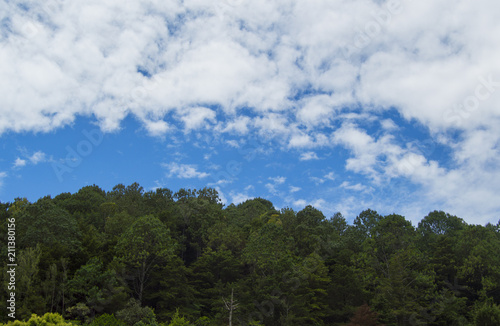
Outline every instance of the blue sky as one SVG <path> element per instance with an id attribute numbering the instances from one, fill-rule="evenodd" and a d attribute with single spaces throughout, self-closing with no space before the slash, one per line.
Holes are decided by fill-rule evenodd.
<path id="1" fill-rule="evenodd" d="M 7 1 L 0 15 L 0 90 L 0 201 L 5 202 L 21 196 L 33 201 L 42 196 L 76 191 L 83 186 L 96 184 L 109 191 L 115 185 L 137 182 L 147 190 L 165 186 L 170 189 L 216 187 L 226 205 L 259 196 L 271 200 L 277 208 L 290 207 L 299 210 L 310 204 L 323 211 L 327 217 L 339 211 L 350 220 L 369 207 L 383 214 L 399 213 L 416 223 L 433 209 L 443 210 L 477 224 L 498 221 L 500 184 L 499 124 L 500 120 L 500 45 L 494 35 L 500 35 L 500 23 L 495 16 L 500 3 L 491 0 L 459 1 L 442 0 L 425 3 L 406 0 L 296 1 L 225 0 L 217 2 L 192 1 L 50 1 L 44 4 L 33 1 Z"/>

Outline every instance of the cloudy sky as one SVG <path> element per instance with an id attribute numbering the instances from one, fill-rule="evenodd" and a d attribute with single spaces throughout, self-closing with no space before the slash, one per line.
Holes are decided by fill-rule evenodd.
<path id="1" fill-rule="evenodd" d="M 442 210 L 461 217 L 469 223 L 496 223 L 500 217 L 500 41 L 500 3 L 496 0 L 291 0 L 151 1 L 83 0 L 6 1 L 0 5 L 0 201 L 5 202 L 21 196 L 33 201 L 42 196 L 76 191 L 84 185 L 96 184 L 109 191 L 115 184 L 138 182 L 147 190 L 165 186 L 169 189 L 215 187 L 227 205 L 258 196 L 271 200 L 277 208 L 290 207 L 299 210 L 310 203 L 328 216 L 339 211 L 350 220 L 368 207 L 385 214 L 396 212 L 417 223 L 431 210 Z"/>

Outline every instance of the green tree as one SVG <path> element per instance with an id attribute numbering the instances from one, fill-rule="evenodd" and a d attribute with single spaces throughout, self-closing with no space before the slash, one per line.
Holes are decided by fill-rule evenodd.
<path id="1" fill-rule="evenodd" d="M 142 216 L 125 232 L 121 236 L 116 247 L 117 260 L 127 267 L 129 276 L 133 284 L 133 287 L 137 295 L 139 302 L 142 303 L 144 292 L 148 283 L 152 271 L 157 268 L 159 264 L 163 263 L 172 257 L 176 250 L 176 246 L 170 236 L 170 232 L 158 218 L 151 216 Z"/>
<path id="2" fill-rule="evenodd" d="M 33 246 L 39 243 L 45 247 L 54 250 L 58 249 L 67 254 L 73 253 L 80 247 L 80 236 L 77 222 L 66 210 L 55 205 L 50 197 L 43 197 L 33 204 L 28 205 L 22 209 L 17 219 L 17 223 L 19 230 L 19 245 L 22 247 Z"/>
<path id="3" fill-rule="evenodd" d="M 19 251 L 18 259 L 17 278 L 17 292 L 19 296 L 18 311 L 18 316 L 21 318 L 28 318 L 33 313 L 43 313 L 45 309 L 45 302 L 37 287 L 39 280 L 39 266 L 41 255 L 41 249 L 39 245 L 34 248 L 27 248 Z"/>
<path id="4" fill-rule="evenodd" d="M 150 307 L 141 307 L 140 302 L 132 298 L 127 304 L 124 309 L 117 312 L 116 314 L 117 318 L 124 322 L 127 326 L 144 326 L 149 325 L 154 326 L 158 326 L 155 313 Z"/>
<path id="5" fill-rule="evenodd" d="M 78 269 L 73 277 L 68 284 L 68 289 L 74 303 L 84 303 L 89 309 L 89 317 L 93 318 L 96 313 L 100 313 L 106 310 L 125 302 L 127 296 L 125 292 L 125 288 L 121 285 L 114 270 L 106 270 L 102 262 L 99 258 L 92 258 L 87 264 Z"/>
<path id="6" fill-rule="evenodd" d="M 37 316 L 39 315 L 34 314 L 30 317 L 28 321 L 21 321 L 17 320 L 13 321 L 9 321 L 8 323 L 2 325 L 15 326 L 74 326 L 75 324 L 65 321 L 63 317 L 59 314 L 55 313 L 47 313 L 42 316 Z"/>
<path id="7" fill-rule="evenodd" d="M 479 326 L 495 326 L 500 325 L 500 307 L 493 303 L 489 302 L 485 302 L 477 308 L 474 317 L 474 325 Z"/>
<path id="8" fill-rule="evenodd" d="M 94 319 L 90 325 L 91 326 L 125 326 L 125 324 L 123 321 L 119 320 L 112 314 L 102 314 Z"/>
<path id="9" fill-rule="evenodd" d="M 182 317 L 179 315 L 179 311 L 177 310 L 173 316 L 168 326 L 188 326 L 192 325 L 189 321 L 184 318 L 186 317 Z"/>

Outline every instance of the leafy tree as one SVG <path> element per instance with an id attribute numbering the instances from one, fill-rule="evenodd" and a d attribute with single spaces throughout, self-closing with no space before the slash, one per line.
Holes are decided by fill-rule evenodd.
<path id="1" fill-rule="evenodd" d="M 359 232 L 362 240 L 367 237 L 372 237 L 372 231 L 379 222 L 383 217 L 376 212 L 370 209 L 367 209 L 359 214 L 354 221 L 354 225 Z"/>
<path id="2" fill-rule="evenodd" d="M 293 236 L 297 244 L 297 248 L 300 255 L 305 256 L 309 255 L 319 248 L 321 236 L 325 233 L 327 224 L 325 217 L 322 212 L 309 205 L 307 206 L 296 214 L 296 221 L 294 227 Z"/>
<path id="3" fill-rule="evenodd" d="M 491 297 L 497 302 L 500 302 L 500 239 L 494 230 L 478 225 L 468 225 L 460 234 L 457 240 L 456 246 L 457 275 L 459 281 L 463 282 L 466 294 L 470 300 L 475 301 L 479 299 L 484 301 Z"/>
<path id="4" fill-rule="evenodd" d="M 449 235 L 457 232 L 463 229 L 466 225 L 464 221 L 460 218 L 453 216 L 442 211 L 434 211 L 431 212 L 419 222 L 417 232 L 421 234 L 426 241 L 431 241 L 433 235 Z"/>
<path id="5" fill-rule="evenodd" d="M 133 287 L 138 297 L 139 302 L 142 303 L 144 292 L 148 283 L 151 273 L 159 264 L 163 263 L 172 257 L 176 249 L 176 245 L 172 240 L 170 236 L 170 232 L 158 218 L 151 216 L 145 216 L 140 218 L 135 222 L 130 227 L 120 238 L 116 247 L 117 259 L 128 268 L 128 275 L 133 284 Z"/>
<path id="6" fill-rule="evenodd" d="M 188 326 L 193 325 L 187 321 L 184 317 L 180 317 L 178 309 L 173 316 L 172 319 L 168 325 L 169 326 Z"/>
<path id="7" fill-rule="evenodd" d="M 291 266 L 287 265 L 291 258 L 292 240 L 285 235 L 282 227 L 274 224 L 265 224 L 258 232 L 254 232 L 250 237 L 246 247 L 243 253 L 243 257 L 244 261 L 252 266 L 254 271 L 258 274 L 264 276 L 275 274 L 285 270 Z"/>
<path id="8" fill-rule="evenodd" d="M 124 210 L 130 215 L 134 217 L 138 217 L 145 213 L 145 200 L 143 196 L 145 190 L 138 183 L 134 183 L 126 187 L 122 184 L 117 184 L 107 195 L 108 200 L 112 202 L 116 203 L 120 210 Z"/>
<path id="9" fill-rule="evenodd" d="M 163 321 L 170 319 L 173 316 L 173 307 L 180 307 L 181 312 L 190 315 L 195 315 L 199 312 L 194 305 L 195 299 L 195 291 L 193 287 L 189 282 L 190 270 L 184 264 L 181 258 L 177 256 L 173 256 L 162 264 L 152 271 L 150 279 L 150 287 L 153 291 L 147 291 L 144 296 L 144 303 L 154 308 L 157 313 L 158 320 Z M 197 294 L 196 298 L 199 299 Z"/>
<path id="10" fill-rule="evenodd" d="M 367 277 L 368 288 L 372 288 L 374 294 L 373 305 L 382 315 L 382 320 L 388 323 L 392 322 L 397 325 L 407 325 L 412 314 L 420 311 L 434 291 L 434 276 L 424 255 L 414 245 L 415 233 L 413 226 L 400 215 L 392 214 L 380 219 L 376 225 L 371 228 L 370 237 L 366 239 L 364 244 L 365 248 L 363 255 L 366 265 L 364 266 Z"/>
<path id="11" fill-rule="evenodd" d="M 60 249 L 67 254 L 75 252 L 80 247 L 79 235 L 79 231 L 77 222 L 66 210 L 55 205 L 50 197 L 43 197 L 33 204 L 28 205 L 23 208 L 17 218 L 18 222 L 20 243 L 21 247 L 33 246 L 39 243 L 45 247 L 54 250 Z"/>
<path id="12" fill-rule="evenodd" d="M 41 249 L 39 245 L 34 248 L 27 248 L 19 251 L 18 259 L 17 278 L 17 292 L 19 296 L 18 311 L 18 316 L 21 318 L 28 318 L 33 313 L 43 313 L 45 309 L 45 301 L 36 288 L 38 279 L 37 277 L 39 272 L 39 264 L 41 256 Z"/>
<path id="13" fill-rule="evenodd" d="M 127 186 L 119 184 L 107 193 L 96 185 L 84 187 L 74 194 L 62 193 L 53 199 L 48 196 L 31 203 L 26 199 L 16 198 L 13 203 L 0 203 L 0 231 L 7 233 L 7 218 L 16 218 L 17 249 L 16 290 L 17 317 L 27 319 L 35 312 L 31 324 L 62 324 L 58 316 L 37 317 L 46 312 L 56 312 L 89 324 L 142 326 L 149 325 L 190 325 L 190 320 L 195 320 L 194 325 L 227 325 L 228 294 L 234 290 L 233 300 L 239 303 L 238 310 L 232 309 L 232 323 L 244 325 L 376 325 L 383 322 L 388 325 L 498 325 L 500 297 L 500 224 L 468 225 L 461 219 L 441 211 L 432 211 L 420 221 L 416 229 L 401 215 L 382 216 L 370 209 L 361 212 L 350 226 L 339 212 L 327 220 L 322 212 L 309 205 L 298 213 L 288 208 L 277 211 L 269 200 L 258 198 L 224 207 L 216 190 L 209 188 L 180 190 L 174 194 L 165 187 L 146 192 L 138 183 Z M 5 289 L 10 277 L 3 265 L 0 280 Z M 7 245 L 0 241 L 0 255 L 7 260 Z M 8 300 L 7 291 L 0 291 L 0 300 Z M 14 321 L 17 326 L 29 322 Z M 2 314 L 0 320 L 9 321 Z"/>
<path id="14" fill-rule="evenodd" d="M 479 326 L 495 326 L 500 325 L 500 307 L 497 305 L 490 302 L 486 302 L 479 306 L 479 307 L 476 311 L 474 317 L 474 325 Z"/>
<path id="15" fill-rule="evenodd" d="M 296 276 L 298 281 L 296 290 L 291 289 L 288 296 L 290 298 L 294 298 L 293 302 L 288 302 L 288 305 L 292 304 L 293 311 L 297 316 L 289 321 L 293 324 L 321 324 L 323 319 L 328 313 L 327 289 L 330 282 L 328 275 L 328 269 L 325 265 L 323 259 L 317 254 L 313 253 L 302 260 L 301 264 L 296 267 Z"/>
<path id="16" fill-rule="evenodd" d="M 91 326 L 125 326 L 124 322 L 119 320 L 112 314 L 103 314 L 95 318 L 90 325 Z"/>
<path id="17" fill-rule="evenodd" d="M 116 313 L 117 318 L 124 322 L 127 326 L 143 326 L 147 325 L 158 326 L 155 313 L 150 307 L 141 307 L 140 302 L 132 298 L 127 304 L 123 310 L 121 310 Z"/>
<path id="18" fill-rule="evenodd" d="M 17 320 L 15 321 L 10 321 L 6 324 L 0 324 L 0 325 L 17 326 L 74 326 L 75 324 L 65 321 L 63 317 L 59 314 L 55 313 L 47 313 L 42 316 L 37 316 L 39 315 L 34 314 L 30 317 L 28 321 L 25 322 Z"/>
<path id="19" fill-rule="evenodd" d="M 93 318 L 96 313 L 104 312 L 105 310 L 125 301 L 127 297 L 124 287 L 120 283 L 114 270 L 105 270 L 103 263 L 99 258 L 92 258 L 88 263 L 77 270 L 74 276 L 68 283 L 68 289 L 72 297 L 74 302 L 83 303 L 89 308 L 89 317 Z"/>

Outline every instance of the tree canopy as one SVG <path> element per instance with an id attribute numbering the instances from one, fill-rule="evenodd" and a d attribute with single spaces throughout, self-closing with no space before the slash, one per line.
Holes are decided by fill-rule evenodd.
<path id="1" fill-rule="evenodd" d="M 127 186 L 120 184 L 108 192 L 95 185 L 84 187 L 77 192 L 43 197 L 32 203 L 20 197 L 11 203 L 0 203 L 1 228 L 5 235 L 9 218 L 16 219 L 17 245 L 16 322 L 2 314 L 0 321 L 9 325 L 104 325 L 108 326 L 185 325 L 381 325 L 499 325 L 500 315 L 500 225 L 470 225 L 460 218 L 442 211 L 432 211 L 415 226 L 403 216 L 394 214 L 384 216 L 369 208 L 361 213 L 349 223 L 339 212 L 329 217 L 315 207 L 307 206 L 297 212 L 289 208 L 279 210 L 268 200 L 259 197 L 224 207 L 216 190 L 211 188 L 170 190 L 165 187 L 146 192 L 137 182 Z M 7 243 L 0 242 L 0 253 L 7 262 Z M 3 286 L 0 298 L 4 303 L 8 299 L 7 286 Z M 9 283 L 5 266 L 0 278 L 4 285 Z"/>

